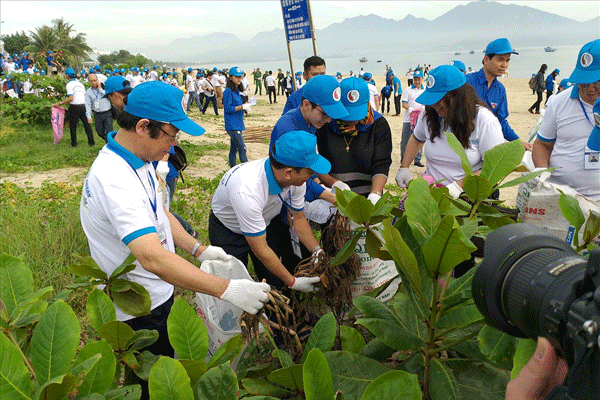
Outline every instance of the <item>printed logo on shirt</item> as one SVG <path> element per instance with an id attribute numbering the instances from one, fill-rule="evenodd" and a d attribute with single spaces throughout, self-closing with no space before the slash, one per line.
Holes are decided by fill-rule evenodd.
<path id="1" fill-rule="evenodd" d="M 427 80 L 427 88 L 432 88 L 435 84 L 435 80 L 434 76 L 430 75 Z"/>
<path id="2" fill-rule="evenodd" d="M 497 105 L 497 103 L 492 103 L 494 102 L 490 103 L 493 110 L 494 109 L 495 109 Z"/>
<path id="3" fill-rule="evenodd" d="M 347 94 L 347 98 L 350 103 L 355 103 L 359 100 L 360 96 L 358 90 L 352 89 L 354 90 L 350 90 Z"/>
<path id="4" fill-rule="evenodd" d="M 340 101 L 341 97 L 341 89 L 338 87 L 333 91 L 332 96 L 335 102 Z"/>
<path id="5" fill-rule="evenodd" d="M 587 53 L 582 54 L 580 62 L 583 68 L 587 67 L 591 65 L 593 61 L 593 57 L 592 54 L 585 52 Z"/>

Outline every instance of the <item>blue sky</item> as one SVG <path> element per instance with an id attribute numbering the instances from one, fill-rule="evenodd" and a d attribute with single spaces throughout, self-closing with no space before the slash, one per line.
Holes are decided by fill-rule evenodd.
<path id="1" fill-rule="evenodd" d="M 0 13 L 2 17 L 1 34 L 10 34 L 22 31 L 28 32 L 45 24 L 50 25 L 53 18 L 62 18 L 73 24 L 76 31 L 86 33 L 88 45 L 102 51 L 113 51 L 123 49 L 145 48 L 152 44 L 167 44 L 178 38 L 201 36 L 214 32 L 232 33 L 244 40 L 249 40 L 257 33 L 283 27 L 280 1 L 81 1 L 15 1 L 1 0 Z M 369 14 L 400 20 L 409 14 L 428 19 L 434 19 L 460 4 L 467 4 L 467 1 L 329 1 L 312 0 L 310 4 L 316 29 L 323 29 L 333 23 L 340 22 L 346 18 Z M 588 20 L 598 16 L 600 12 L 600 1 L 501 1 L 499 3 L 524 5 L 581 21 Z"/>

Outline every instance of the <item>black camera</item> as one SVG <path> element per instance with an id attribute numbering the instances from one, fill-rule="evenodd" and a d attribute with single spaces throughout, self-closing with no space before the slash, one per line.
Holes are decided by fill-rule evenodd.
<path id="1" fill-rule="evenodd" d="M 588 261 L 573 251 L 569 245 L 536 226 L 529 224 L 510 224 L 498 229 L 487 236 L 484 248 L 484 259 L 473 277 L 472 292 L 475 303 L 488 324 L 513 336 L 530 338 L 545 337 L 551 342 L 560 356 L 566 360 L 569 370 L 564 386 L 556 387 L 545 399 L 600 399 L 600 248 L 591 251 Z"/>

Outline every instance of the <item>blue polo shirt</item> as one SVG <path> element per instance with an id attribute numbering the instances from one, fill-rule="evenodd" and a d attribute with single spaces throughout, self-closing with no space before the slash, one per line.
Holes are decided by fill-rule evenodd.
<path id="1" fill-rule="evenodd" d="M 287 100 L 283 110 L 282 116 L 286 114 L 287 112 L 300 106 L 302 98 L 303 87 L 302 87 L 297 90 L 291 94 Z"/>
<path id="2" fill-rule="evenodd" d="M 548 91 L 553 91 L 554 87 L 554 79 L 552 75 L 548 75 L 547 79 L 546 77 L 545 89 Z"/>
<path id="3" fill-rule="evenodd" d="M 498 119 L 502 128 L 503 135 L 506 140 L 511 141 L 519 139 L 519 137 L 510 126 L 507 120 L 509 114 L 507 104 L 507 100 L 506 91 L 504 85 L 495 78 L 489 88 L 488 87 L 487 79 L 482 67 L 478 72 L 467 74 L 466 77 L 466 81 L 473 87 L 480 98 L 489 106 L 493 113 Z"/>
<path id="4" fill-rule="evenodd" d="M 301 112 L 300 107 L 297 107 L 286 113 L 279 119 L 272 130 L 269 148 L 284 134 L 291 131 L 295 131 L 299 130 L 308 132 L 314 135 L 316 132 L 316 128 L 307 124 Z M 314 181 L 315 175 L 307 181 L 305 200 L 310 202 L 318 199 L 321 194 L 325 189 L 320 185 Z"/>
<path id="5" fill-rule="evenodd" d="M 235 92 L 228 88 L 223 91 L 223 102 L 224 114 L 225 130 L 230 131 L 245 131 L 245 126 L 243 120 L 243 109 L 236 112 L 235 108 L 243 104 L 240 96 L 239 91 L 235 91 Z"/>
<path id="6" fill-rule="evenodd" d="M 401 83 L 400 79 L 396 76 L 393 77 L 392 83 L 394 91 L 394 96 L 400 96 L 402 93 Z"/>
<path id="7" fill-rule="evenodd" d="M 53 57 L 52 55 L 48 55 L 46 58 L 47 62 L 47 65 L 51 67 L 54 67 L 55 66 L 53 61 Z"/>

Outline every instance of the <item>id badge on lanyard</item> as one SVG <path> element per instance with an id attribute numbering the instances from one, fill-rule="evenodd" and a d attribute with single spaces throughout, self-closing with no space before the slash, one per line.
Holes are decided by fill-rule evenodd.
<path id="1" fill-rule="evenodd" d="M 584 170 L 595 170 L 600 169 L 600 151 L 593 151 L 586 145 L 584 149 Z M 586 118 L 590 123 L 594 127 L 595 126 L 588 115 L 587 111 L 586 111 L 584 106 L 580 99 L 578 99 L 583 112 Z"/>
<path id="2" fill-rule="evenodd" d="M 292 248 L 294 253 L 297 257 L 302 258 L 302 256 L 299 236 L 294 228 L 293 219 L 293 215 L 291 211 L 291 191 L 288 191 L 289 199 L 289 205 L 279 194 L 279 196 L 286 208 L 287 213 L 288 217 L 289 229 L 291 240 Z"/>

